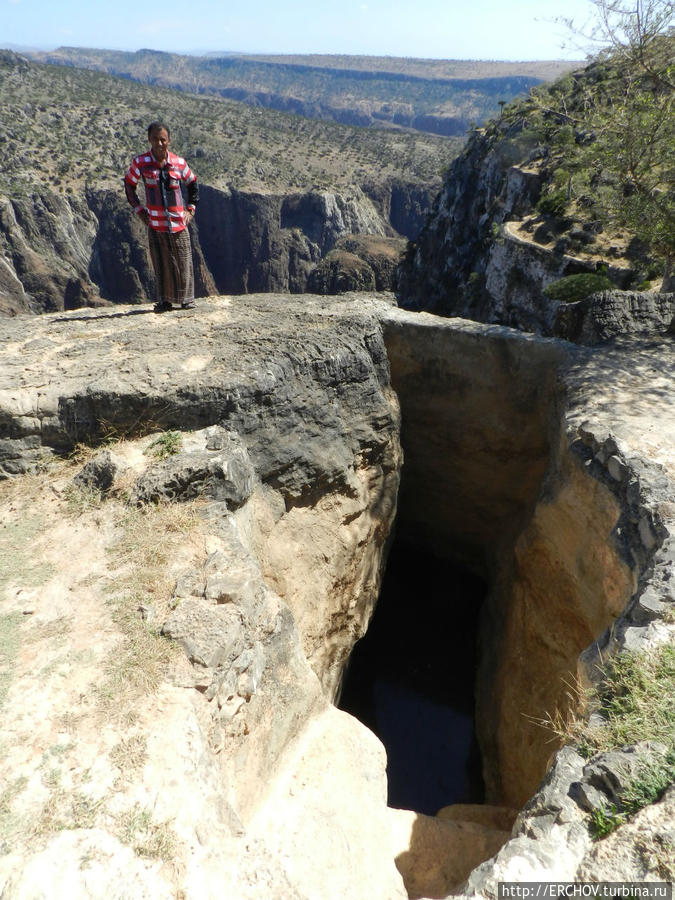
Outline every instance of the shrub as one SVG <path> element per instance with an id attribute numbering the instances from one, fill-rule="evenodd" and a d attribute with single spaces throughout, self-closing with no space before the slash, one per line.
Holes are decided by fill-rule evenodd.
<path id="1" fill-rule="evenodd" d="M 583 273 L 575 275 L 566 276 L 546 286 L 543 291 L 546 297 L 552 300 L 569 303 L 579 301 L 596 292 L 614 289 L 615 286 L 606 275 L 595 273 Z"/>
<path id="2" fill-rule="evenodd" d="M 537 209 L 543 215 L 559 217 L 563 215 L 567 207 L 568 201 L 566 190 L 558 190 L 541 198 L 537 204 Z"/>

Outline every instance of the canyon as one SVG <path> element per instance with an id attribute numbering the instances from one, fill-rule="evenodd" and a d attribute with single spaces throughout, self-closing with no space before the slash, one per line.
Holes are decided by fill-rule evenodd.
<path id="1" fill-rule="evenodd" d="M 655 315 L 632 336 L 619 326 L 605 342 L 586 347 L 493 325 L 400 310 L 389 294 L 348 294 L 333 298 L 279 293 L 213 297 L 198 301 L 197 309 L 158 317 L 137 306 L 74 310 L 1 321 L 0 440 L 4 632 L 12 637 L 3 677 L 5 728 L 0 883 L 7 898 L 29 898 L 46 882 L 85 896 L 220 896 L 290 898 L 496 896 L 498 881 L 594 878 L 656 879 L 656 854 L 638 850 L 672 840 L 673 789 L 598 845 L 588 833 L 588 811 L 605 793 L 595 774 L 603 755 L 588 762 L 541 725 L 576 703 L 569 684 L 593 682 L 600 661 L 627 649 L 653 649 L 672 640 L 675 419 L 669 381 L 674 348 L 662 316 Z M 489 586 L 476 635 L 447 632 L 447 653 L 456 642 L 478 641 L 480 662 L 472 673 L 486 803 L 451 806 L 435 815 L 387 808 L 384 747 L 367 728 L 334 706 L 349 655 L 373 615 L 393 536 L 419 546 L 449 567 L 459 562 L 481 575 Z M 631 307 L 630 295 L 616 294 L 614 322 Z M 410 597 L 409 617 L 424 616 L 424 596 Z M 151 678 L 146 661 L 159 652 L 161 664 Z M 137 580 L 152 569 L 153 583 Z"/>
<path id="2" fill-rule="evenodd" d="M 432 187 L 395 179 L 372 188 L 370 196 L 362 190 L 267 193 L 202 186 L 198 225 L 192 229 L 196 295 L 269 291 L 303 293 L 306 289 L 320 262 L 343 240 L 352 239 L 352 249 L 373 288 L 391 290 L 404 237 L 417 234 L 433 192 Z M 47 188 L 36 188 L 28 196 L 0 197 L 0 235 L 5 253 L 0 262 L 0 313 L 11 315 L 131 302 L 144 303 L 153 296 L 154 283 L 147 253 L 147 238 L 142 224 L 136 221 L 121 193 L 105 188 L 85 191 L 82 197 L 61 196 Z M 380 239 L 375 252 L 353 240 L 370 235 Z"/>

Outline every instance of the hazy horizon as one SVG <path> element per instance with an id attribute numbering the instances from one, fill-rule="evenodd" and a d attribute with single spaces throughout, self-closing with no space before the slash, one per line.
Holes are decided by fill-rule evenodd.
<path id="1" fill-rule="evenodd" d="M 514 0 L 509 6 L 485 0 L 475 0 L 470 6 L 446 0 L 420 0 L 413 6 L 400 0 L 345 0 L 339 8 L 331 4 L 311 5 L 305 0 L 290 0 L 282 7 L 270 0 L 254 0 L 242 9 L 213 4 L 210 0 L 191 0 L 187 25 L 167 16 L 159 16 L 129 0 L 118 0 L 113 8 L 89 4 L 81 0 L 63 0 L 58 5 L 44 0 L 0 0 L 0 30 L 4 48 L 17 51 L 50 50 L 63 46 L 133 52 L 148 49 L 192 55 L 226 54 L 261 55 L 348 55 L 442 60 L 512 61 L 579 60 L 585 52 L 572 42 L 564 26 L 555 21 L 562 13 L 581 24 L 592 14 L 591 0 L 555 0 Z"/>

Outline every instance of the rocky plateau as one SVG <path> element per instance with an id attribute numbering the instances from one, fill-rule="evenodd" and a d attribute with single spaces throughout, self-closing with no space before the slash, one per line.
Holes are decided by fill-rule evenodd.
<path id="1" fill-rule="evenodd" d="M 577 312 L 573 328 L 589 338 L 584 346 L 492 325 L 398 309 L 391 294 L 211 296 L 194 309 L 159 316 L 136 304 L 0 320 L 0 529 L 3 733 L 0 760 L 0 895 L 8 900 L 61 896 L 77 898 L 405 899 L 496 895 L 502 881 L 663 880 L 663 848 L 674 847 L 674 788 L 597 844 L 588 833 L 589 811 L 605 801 L 637 752 L 634 747 L 586 760 L 538 724 L 575 703 L 568 684 L 596 680 L 598 662 L 626 649 L 657 649 L 675 638 L 675 404 L 670 384 L 675 352 L 666 308 L 620 292 Z M 394 533 L 482 574 L 490 585 L 478 636 L 482 658 L 475 678 L 476 718 L 486 793 L 485 805 L 448 807 L 434 816 L 387 807 L 386 752 L 374 734 L 334 705 L 351 648 L 369 627 Z M 424 597 L 411 597 L 409 616 L 425 616 Z M 637 308 L 643 310 L 637 334 L 628 333 Z M 473 639 L 449 630 L 446 645 Z"/>

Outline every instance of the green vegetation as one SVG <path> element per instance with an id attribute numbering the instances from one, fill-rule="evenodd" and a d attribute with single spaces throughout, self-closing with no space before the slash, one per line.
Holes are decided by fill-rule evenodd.
<path id="1" fill-rule="evenodd" d="M 675 780 L 675 641 L 647 653 L 623 653 L 609 660 L 601 669 L 601 679 L 593 690 L 581 695 L 579 707 L 587 713 L 599 714 L 590 719 L 587 715 L 573 714 L 566 722 L 559 722 L 552 726 L 558 736 L 573 743 L 584 756 L 590 757 L 595 753 L 612 750 L 646 741 L 654 741 L 666 746 L 665 754 L 646 754 L 618 797 L 619 805 L 596 810 L 590 818 L 589 827 L 596 838 L 602 838 L 647 805 L 657 801 Z"/>
<path id="2" fill-rule="evenodd" d="M 170 820 L 158 823 L 154 820 L 152 810 L 137 803 L 134 807 L 118 818 L 118 834 L 120 841 L 132 847 L 137 856 L 155 859 L 160 859 L 165 862 L 173 859 L 177 850 L 177 839 Z"/>
<path id="3" fill-rule="evenodd" d="M 597 707 L 604 720 L 601 730 L 582 728 L 584 745 L 593 750 L 609 749 L 646 740 L 657 740 L 669 746 L 675 746 L 675 643 L 671 643 L 649 653 L 626 653 L 609 660 L 602 670 L 602 678 L 591 699 L 592 705 Z"/>
<path id="4" fill-rule="evenodd" d="M 597 840 L 605 837 L 646 806 L 659 800 L 671 784 L 675 783 L 675 747 L 663 757 L 645 757 L 624 789 L 618 793 L 619 807 L 615 804 L 611 804 L 605 809 L 596 809 L 590 814 L 589 828 L 591 835 Z"/>
<path id="5" fill-rule="evenodd" d="M 174 431 L 167 431 L 159 436 L 149 444 L 145 451 L 145 453 L 159 459 L 164 459 L 179 452 L 182 445 L 182 433 Z"/>
<path id="6" fill-rule="evenodd" d="M 601 809 L 595 809 L 590 815 L 589 830 L 591 834 L 596 840 L 600 840 L 608 835 L 623 823 L 625 819 L 622 815 L 617 812 L 617 807 L 613 803 L 607 810 Z"/>
<path id="7" fill-rule="evenodd" d="M 0 51 L 0 141 L 3 146 L 3 169 L 0 175 L 0 189 L 11 191 L 13 196 L 30 195 L 34 187 L 45 186 L 62 193 L 107 187 L 121 192 L 121 179 L 132 157 L 147 147 L 145 131 L 149 121 L 160 118 L 170 121 L 174 149 L 188 158 L 201 182 L 222 188 L 273 191 L 350 188 L 391 177 L 428 183 L 440 180 L 440 170 L 461 148 L 464 138 L 451 139 L 418 133 L 351 127 L 248 106 L 231 100 L 191 95 L 83 69 L 30 62 L 8 51 Z"/>
<path id="8" fill-rule="evenodd" d="M 502 119 L 487 129 L 494 138 L 523 141 L 524 134 L 530 135 L 529 146 L 520 156 L 538 169 L 545 185 L 537 208 L 541 216 L 559 220 L 559 233 L 580 223 L 597 224 L 594 234 L 584 236 L 590 246 L 602 232 L 604 238 L 599 247 L 587 247 L 587 252 L 630 258 L 635 264 L 635 280 L 642 282 L 657 257 L 667 280 L 675 250 L 675 35 L 672 29 L 673 5 L 669 0 L 643 0 L 629 8 L 611 0 L 595 0 L 603 43 L 608 46 L 587 69 L 566 75 L 552 84 L 535 87 L 528 98 L 505 107 Z M 638 235 L 639 247 L 631 239 Z"/>
<path id="9" fill-rule="evenodd" d="M 581 300 L 593 293 L 613 289 L 615 286 L 607 276 L 594 273 L 582 273 L 564 277 L 546 286 L 542 292 L 550 299 L 568 303 Z"/>

